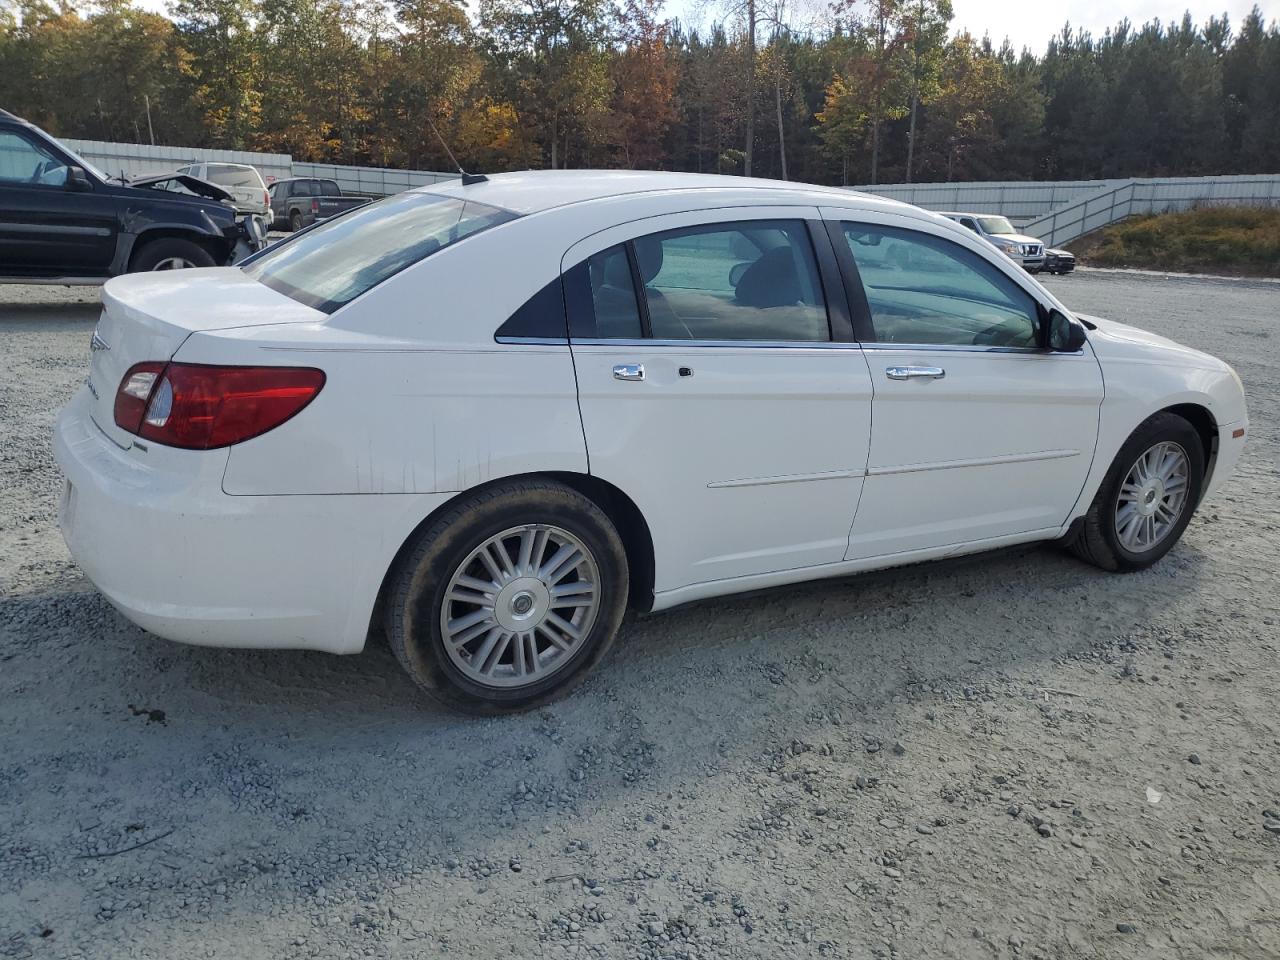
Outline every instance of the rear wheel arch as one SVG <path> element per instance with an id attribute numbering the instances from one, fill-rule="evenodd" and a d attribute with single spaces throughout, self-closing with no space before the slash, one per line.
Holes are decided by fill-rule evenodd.
<path id="1" fill-rule="evenodd" d="M 547 480 L 560 483 L 590 500 L 607 516 L 616 529 L 625 549 L 630 570 L 629 606 L 646 613 L 653 607 L 654 553 L 652 537 L 647 522 L 633 500 L 618 487 L 597 477 L 569 471 L 550 471 L 510 475 L 496 479 L 458 493 L 436 507 L 407 533 L 383 576 L 370 621 L 370 633 L 376 632 L 381 623 L 389 587 L 398 571 L 417 541 L 420 533 L 431 525 L 443 512 L 452 508 L 461 497 L 471 496 L 512 482 L 532 480 Z"/>

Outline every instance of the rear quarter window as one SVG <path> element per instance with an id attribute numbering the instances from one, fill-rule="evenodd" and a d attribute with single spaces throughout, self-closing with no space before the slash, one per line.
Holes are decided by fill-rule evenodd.
<path id="1" fill-rule="evenodd" d="M 274 245 L 246 261 L 242 269 L 252 278 L 302 303 L 325 312 L 333 312 L 396 273 L 465 238 L 517 217 L 510 211 L 457 198 L 423 193 L 404 193 L 358 208 Z"/>

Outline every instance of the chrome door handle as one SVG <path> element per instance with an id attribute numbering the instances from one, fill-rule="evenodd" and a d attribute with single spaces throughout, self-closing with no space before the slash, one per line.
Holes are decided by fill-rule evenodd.
<path id="1" fill-rule="evenodd" d="M 892 380 L 927 379 L 935 380 L 945 378 L 945 369 L 938 367 L 895 366 L 886 368 L 886 376 Z"/>
<path id="2" fill-rule="evenodd" d="M 618 364 L 613 366 L 613 377 L 618 380 L 629 381 L 641 381 L 645 380 L 645 370 L 643 364 Z"/>

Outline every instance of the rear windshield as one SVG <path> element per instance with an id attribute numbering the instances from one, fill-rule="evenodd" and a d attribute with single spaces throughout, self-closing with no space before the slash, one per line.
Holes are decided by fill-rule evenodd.
<path id="1" fill-rule="evenodd" d="M 263 183 L 256 169 L 250 166 L 212 163 L 207 165 L 207 174 L 205 178 L 211 182 L 225 186 L 254 187 L 262 187 Z"/>
<path id="2" fill-rule="evenodd" d="M 331 313 L 399 271 L 468 236 L 517 217 L 508 211 L 470 201 L 424 193 L 401 193 L 324 222 L 271 247 L 245 263 L 244 272 L 269 287 L 307 305 Z"/>
<path id="3" fill-rule="evenodd" d="M 317 183 L 321 196 L 341 196 L 341 191 L 336 181 L 330 180 L 319 180 Z"/>

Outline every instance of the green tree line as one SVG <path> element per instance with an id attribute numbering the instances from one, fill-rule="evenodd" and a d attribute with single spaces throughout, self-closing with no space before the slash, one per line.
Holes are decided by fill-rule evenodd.
<path id="1" fill-rule="evenodd" d="M 834 0 L 819 29 L 794 30 L 780 0 L 754 0 L 724 8 L 723 21 L 700 33 L 664 18 L 659 0 L 480 0 L 473 17 L 455 0 L 173 0 L 166 18 L 120 0 L 80 6 L 70 0 L 0 0 L 0 105 L 64 137 L 287 152 L 302 160 L 430 169 L 452 168 L 434 126 L 468 169 L 623 167 L 749 174 L 828 183 L 1069 178 L 1280 171 L 1280 30 L 1256 9 L 1238 25 L 1215 17 L 1198 26 L 1187 13 L 1178 24 L 1121 22 L 1100 38 L 1065 27 L 1039 54 L 952 32 L 950 0 Z"/>

